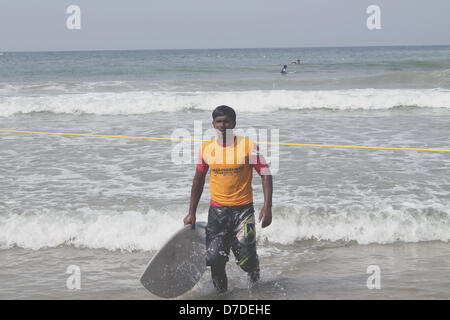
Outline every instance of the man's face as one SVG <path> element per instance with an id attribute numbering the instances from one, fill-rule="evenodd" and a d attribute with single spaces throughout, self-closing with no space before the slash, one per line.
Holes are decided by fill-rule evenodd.
<path id="1" fill-rule="evenodd" d="M 232 119 L 232 118 L 226 115 L 222 115 L 224 116 L 217 116 L 212 123 L 213 123 L 214 128 L 222 133 L 222 135 L 225 135 L 226 131 L 224 130 L 228 129 L 232 129 L 234 128 L 236 124 Z"/>

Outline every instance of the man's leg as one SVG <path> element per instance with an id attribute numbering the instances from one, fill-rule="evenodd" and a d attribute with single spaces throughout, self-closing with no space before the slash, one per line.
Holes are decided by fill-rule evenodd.
<path id="1" fill-rule="evenodd" d="M 211 272 L 213 283 L 218 292 L 223 292 L 227 291 L 227 278 L 225 270 L 226 263 L 227 263 L 231 245 L 230 236 L 230 221 L 231 221 L 228 207 L 213 207 L 211 206 L 208 213 L 208 222 L 206 230 L 206 262 L 211 268 Z"/>
<path id="2" fill-rule="evenodd" d="M 212 266 L 211 267 L 211 273 L 212 279 L 214 286 L 219 293 L 223 293 L 227 291 L 227 276 L 225 270 L 225 264 L 222 265 Z"/>
<path id="3" fill-rule="evenodd" d="M 239 267 L 243 270 L 248 273 L 249 279 L 251 285 L 255 283 L 259 280 L 260 276 L 259 261 L 256 249 L 256 236 L 255 221 L 253 205 L 252 204 L 235 208 L 236 212 L 234 212 L 235 221 L 234 222 L 234 237 L 232 245 L 232 249 Z"/>

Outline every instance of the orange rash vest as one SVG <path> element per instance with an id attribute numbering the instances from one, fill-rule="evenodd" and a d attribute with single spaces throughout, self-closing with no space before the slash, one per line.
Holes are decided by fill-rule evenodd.
<path id="1" fill-rule="evenodd" d="M 211 206 L 241 206 L 253 202 L 252 179 L 252 171 L 254 167 L 260 176 L 262 170 L 268 171 L 268 166 L 262 156 L 258 154 L 258 147 L 255 142 L 247 138 L 235 135 L 233 144 L 223 146 L 218 143 L 216 138 L 205 143 L 201 146 L 197 166 L 197 171 L 206 172 L 211 168 L 210 177 Z"/>

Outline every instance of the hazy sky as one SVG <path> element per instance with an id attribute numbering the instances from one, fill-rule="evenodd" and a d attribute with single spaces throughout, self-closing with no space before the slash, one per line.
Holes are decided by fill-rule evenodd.
<path id="1" fill-rule="evenodd" d="M 130 0 L 126 1 L 112 0 L 0 0 L 0 51 L 106 50 L 125 49 L 229 48 L 278 47 L 403 45 L 419 45 L 450 44 L 450 0 L 279 0 L 275 1 L 261 0 L 229 0 L 225 1 L 207 0 Z M 69 16 L 66 12 L 67 6 L 77 4 L 81 10 L 81 30 L 69 30 L 65 25 Z M 368 5 L 378 5 L 381 9 L 381 30 L 369 30 L 366 25 Z"/>

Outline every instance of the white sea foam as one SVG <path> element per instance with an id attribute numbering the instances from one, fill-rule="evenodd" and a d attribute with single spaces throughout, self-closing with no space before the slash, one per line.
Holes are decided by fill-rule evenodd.
<path id="1" fill-rule="evenodd" d="M 437 240 L 446 242 L 450 241 L 450 208 L 440 206 L 426 207 L 411 201 L 398 207 L 388 206 L 369 208 L 362 206 L 351 206 L 342 210 L 323 207 L 310 208 L 306 207 L 287 207 L 277 212 L 273 225 L 269 228 L 261 230 L 260 237 L 276 243 L 289 244 L 299 240 L 311 239 L 335 241 L 355 241 L 360 244 L 381 243 L 430 241 Z"/>
<path id="2" fill-rule="evenodd" d="M 177 230 L 182 227 L 182 219 L 185 213 L 181 209 L 176 212 L 163 212 L 152 209 L 145 213 L 133 211 L 111 213 L 110 212 L 85 209 L 73 214 L 45 210 L 39 213 L 22 215 L 14 214 L 0 216 L 0 248 L 5 249 L 15 246 L 34 250 L 65 245 L 78 247 L 128 251 L 137 250 L 157 250 Z M 421 207 L 418 203 L 405 203 L 397 208 L 387 206 L 374 209 L 355 206 L 343 210 L 321 207 L 314 208 L 293 206 L 274 209 L 273 225 L 264 229 L 258 228 L 258 240 L 260 244 L 269 243 L 292 244 L 296 241 L 310 239 L 337 241 L 355 241 L 361 244 L 380 243 L 433 241 L 437 240 L 448 242 L 450 238 L 450 209 L 442 207 L 438 208 Z M 206 220 L 206 212 L 202 212 L 197 216 L 198 221 Z"/>
<path id="3" fill-rule="evenodd" d="M 171 216 L 166 213 L 160 213 L 153 211 L 145 213 L 131 211 L 115 214 L 109 212 L 86 209 L 80 211 L 75 215 L 62 212 L 58 213 L 45 210 L 38 214 L 30 214 L 20 215 L 14 214 L 0 217 L 0 248 L 7 249 L 15 246 L 35 250 L 50 247 L 56 247 L 62 245 L 71 245 L 76 247 L 97 248 L 102 248 L 110 250 L 123 250 L 127 251 L 138 250 L 154 250 L 160 248 L 167 239 L 177 230 L 182 227 L 182 216 L 178 217 Z"/>
<path id="4" fill-rule="evenodd" d="M 6 117 L 21 113 L 46 112 L 72 114 L 124 115 L 135 114 L 144 114 L 156 112 L 174 112 L 182 110 L 209 110 L 214 106 L 225 104 L 230 105 L 242 112 L 271 112 L 283 109 L 293 110 L 312 109 L 326 109 L 349 110 L 357 109 L 374 110 L 388 109 L 400 106 L 406 106 L 440 108 L 450 108 L 450 90 L 440 89 L 353 89 L 349 90 L 329 90 L 307 91 L 279 90 L 267 90 L 220 92 L 179 92 L 157 91 L 119 92 L 97 92 L 77 94 L 44 95 L 32 96 L 5 96 L 0 98 L 0 116 Z"/>

